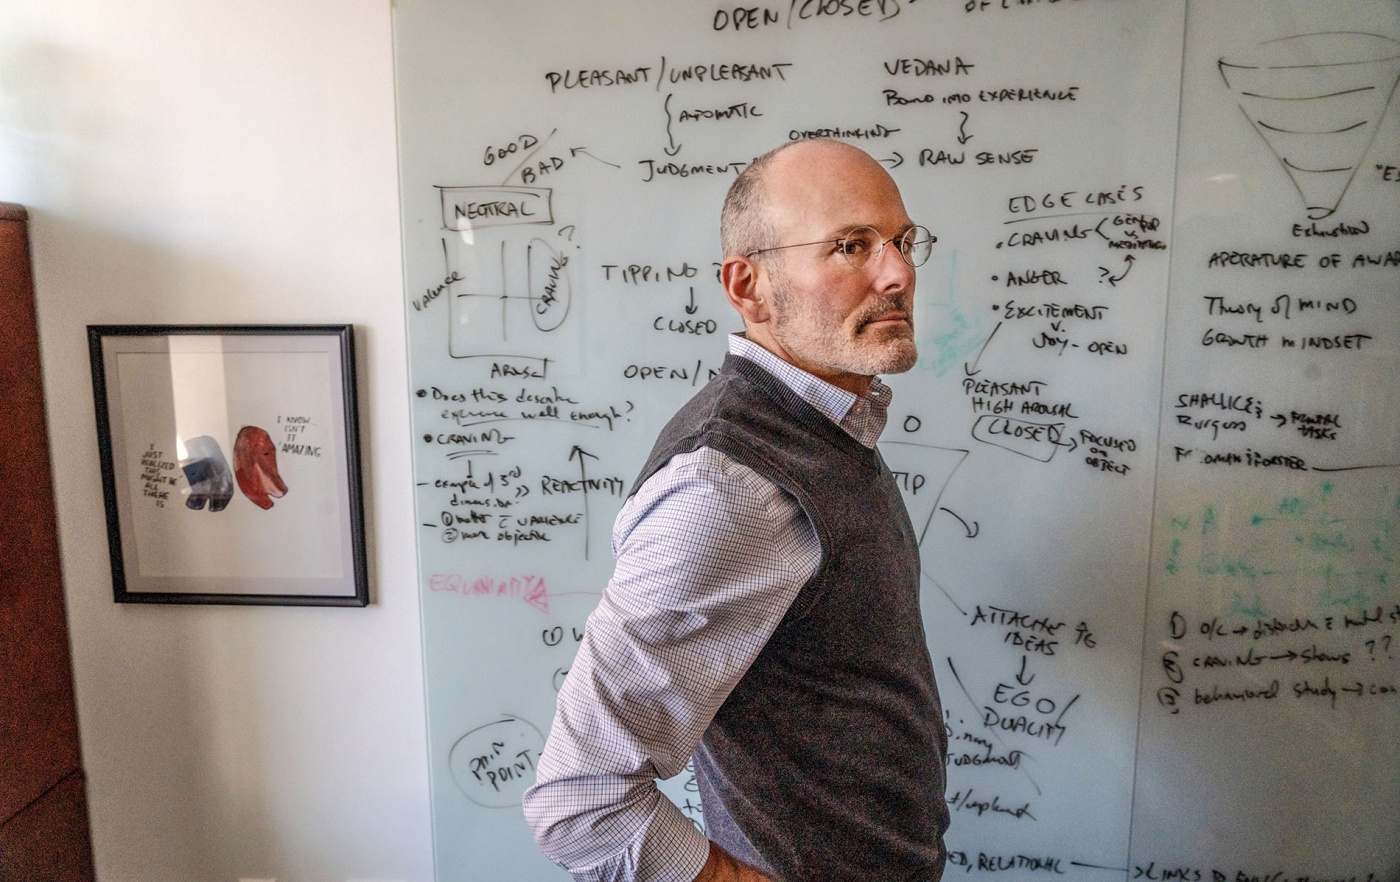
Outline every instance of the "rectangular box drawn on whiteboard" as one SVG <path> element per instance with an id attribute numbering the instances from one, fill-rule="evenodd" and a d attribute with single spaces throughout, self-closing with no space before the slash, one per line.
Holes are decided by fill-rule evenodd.
<path id="1" fill-rule="evenodd" d="M 548 225 L 553 223 L 550 188 L 463 186 L 464 187 L 439 187 L 442 203 L 442 222 L 445 229 L 466 234 L 489 227 L 529 225 Z"/>

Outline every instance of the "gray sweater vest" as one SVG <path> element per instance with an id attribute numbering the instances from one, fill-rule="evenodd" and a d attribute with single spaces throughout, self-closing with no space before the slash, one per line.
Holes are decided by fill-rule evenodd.
<path id="1" fill-rule="evenodd" d="M 933 882 L 941 877 L 945 859 L 942 840 L 949 818 L 945 797 L 946 733 L 919 608 L 920 564 L 916 538 L 894 479 L 878 453 L 863 446 L 755 363 L 730 355 L 719 373 L 665 427 L 635 486 L 639 486 L 674 456 L 707 445 L 746 465 L 796 498 L 814 525 L 823 551 L 819 569 L 801 591 L 763 650 L 718 712 L 693 756 L 709 836 L 729 852 L 783 882 Z"/>

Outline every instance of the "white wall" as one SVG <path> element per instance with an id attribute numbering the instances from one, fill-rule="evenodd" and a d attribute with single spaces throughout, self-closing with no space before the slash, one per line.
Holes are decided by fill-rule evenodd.
<path id="1" fill-rule="evenodd" d="M 398 215 L 390 0 L 0 0 L 0 198 L 30 207 L 41 335 L 79 711 L 99 878 L 107 882 L 216 882 L 247 877 L 293 881 L 432 878 Z M 112 599 L 85 330 L 88 323 L 292 323 L 354 323 L 359 340 L 360 403 L 373 605 L 367 609 L 117 606 Z"/>

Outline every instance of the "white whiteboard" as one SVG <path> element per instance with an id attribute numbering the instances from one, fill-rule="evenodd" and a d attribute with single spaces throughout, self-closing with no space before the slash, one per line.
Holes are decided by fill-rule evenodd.
<path id="1" fill-rule="evenodd" d="M 949 877 L 1395 882 L 1400 876 L 1400 588 L 1400 109 L 1394 107 L 1400 10 L 1394 3 L 1255 0 L 791 0 L 755 7 L 656 2 L 398 0 L 395 20 L 420 562 L 438 880 L 566 878 L 537 853 L 518 809 L 586 618 L 610 573 L 609 527 L 661 424 L 717 369 L 736 321 L 717 284 L 719 204 L 731 180 L 751 158 L 791 138 L 830 133 L 866 148 L 896 176 L 912 217 L 940 237 L 916 291 L 920 364 L 900 377 L 884 449 L 922 534 L 924 616 L 951 733 Z M 693 783 L 682 776 L 665 790 L 703 827 Z"/>

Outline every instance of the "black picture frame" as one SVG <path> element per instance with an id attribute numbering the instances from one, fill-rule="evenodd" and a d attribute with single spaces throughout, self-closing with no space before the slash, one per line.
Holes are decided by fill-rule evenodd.
<path id="1" fill-rule="evenodd" d="M 89 325 L 87 329 L 114 595 L 117 603 L 366 606 L 369 602 L 359 450 L 353 325 Z"/>

